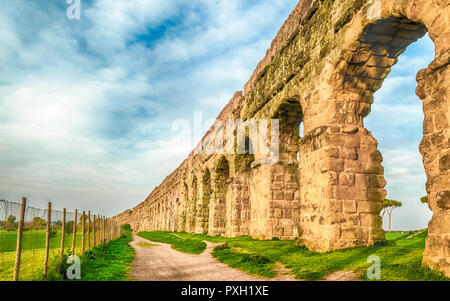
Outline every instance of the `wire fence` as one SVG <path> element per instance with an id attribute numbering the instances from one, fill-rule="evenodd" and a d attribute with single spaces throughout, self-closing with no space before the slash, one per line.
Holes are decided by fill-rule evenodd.
<path id="1" fill-rule="evenodd" d="M 122 234 L 121 226 L 103 216 L 83 211 L 67 212 L 65 208 L 61 211 L 52 209 L 52 204 L 48 203 L 48 208 L 44 209 L 27 206 L 27 201 L 24 197 L 21 203 L 0 200 L 0 281 L 7 281 L 18 280 L 22 281 L 35 280 L 45 280 L 49 270 L 55 263 L 60 262 L 68 255 L 81 255 L 86 251 L 98 245 L 106 243 L 121 236 Z"/>

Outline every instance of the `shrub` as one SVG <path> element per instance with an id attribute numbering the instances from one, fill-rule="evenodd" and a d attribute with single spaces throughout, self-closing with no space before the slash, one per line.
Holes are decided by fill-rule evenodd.
<path id="1" fill-rule="evenodd" d="M 121 226 L 121 227 L 124 232 L 127 231 L 132 231 L 131 225 L 129 224 L 125 224 Z"/>
<path id="2" fill-rule="evenodd" d="M 262 255 L 256 254 L 244 254 L 241 259 L 241 262 L 251 262 L 257 264 L 266 264 L 271 262 L 272 261 L 268 258 Z"/>
<path id="3" fill-rule="evenodd" d="M 221 250 L 230 249 L 230 248 L 226 242 L 224 243 L 222 243 L 218 245 L 214 248 L 214 251 Z"/>

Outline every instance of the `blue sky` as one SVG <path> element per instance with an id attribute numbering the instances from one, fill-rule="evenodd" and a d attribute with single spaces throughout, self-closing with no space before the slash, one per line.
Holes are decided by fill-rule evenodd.
<path id="1" fill-rule="evenodd" d="M 364 121 L 365 127 L 370 130 L 379 143 L 378 148 L 382 152 L 384 160 L 385 176 L 387 183 L 386 189 L 388 193 L 387 198 L 402 201 L 404 207 L 394 210 L 392 221 L 392 228 L 399 230 L 425 228 L 432 214 L 426 205 L 420 203 L 419 199 L 426 194 L 425 186 L 426 178 L 421 156 L 419 152 L 419 145 L 422 138 L 423 115 L 422 102 L 414 93 L 417 85 L 416 75 L 419 70 L 427 67 L 434 57 L 434 45 L 428 35 L 408 47 L 406 51 L 401 56 L 382 86 L 375 94 L 375 98 L 371 113 Z M 383 224 L 387 226 L 387 216 Z"/>
<path id="2" fill-rule="evenodd" d="M 112 0 L 82 1 L 81 20 L 69 20 L 66 15 L 67 4 L 62 0 L 42 1 L 8 0 L 0 6 L 0 138 L 0 198 L 15 200 L 28 196 L 32 205 L 44 207 L 47 200 L 53 201 L 56 208 L 81 209 L 112 215 L 136 205 L 175 168 L 180 164 L 191 150 L 189 144 L 180 142 L 171 126 L 173 121 L 181 118 L 193 120 L 195 111 L 202 110 L 204 120 L 215 118 L 234 93 L 241 89 L 268 48 L 276 33 L 296 4 L 297 0 L 214 0 Z M 429 209 L 417 202 L 424 193 L 425 176 L 418 149 L 422 126 L 421 103 L 414 94 L 416 72 L 430 62 L 433 56 L 433 43 L 425 38 L 412 46 L 401 58 L 377 95 L 372 111 L 365 123 L 379 141 L 384 157 L 390 197 L 400 199 L 410 204 L 394 213 L 394 228 L 423 228 L 430 217 Z"/>

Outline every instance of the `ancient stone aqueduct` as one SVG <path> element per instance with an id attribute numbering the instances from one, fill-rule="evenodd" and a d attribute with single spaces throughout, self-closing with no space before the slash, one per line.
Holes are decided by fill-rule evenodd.
<path id="1" fill-rule="evenodd" d="M 237 119 L 280 119 L 280 161 L 276 164 L 263 166 L 259 155 L 211 155 L 191 153 L 187 159 L 152 192 L 144 202 L 114 218 L 122 223 L 130 223 L 134 230 L 159 230 L 182 231 L 230 236 L 248 235 L 264 239 L 296 239 L 314 251 L 326 251 L 350 247 L 370 245 L 385 239 L 379 214 L 382 203 L 386 195 L 381 153 L 377 149 L 377 141 L 364 126 L 363 119 L 370 113 L 374 92 L 378 90 L 405 48 L 428 32 L 435 45 L 435 58 L 429 66 L 418 73 L 416 94 L 423 100 L 423 137 L 420 146 L 427 177 L 426 187 L 433 216 L 430 222 L 423 262 L 450 275 L 450 87 L 450 0 L 301 0 L 279 31 L 271 46 L 242 91 L 237 92 L 219 115 L 218 120 Z M 303 122 L 305 135 L 299 137 L 299 126 Z M 214 134 L 213 128 L 203 138 Z"/>

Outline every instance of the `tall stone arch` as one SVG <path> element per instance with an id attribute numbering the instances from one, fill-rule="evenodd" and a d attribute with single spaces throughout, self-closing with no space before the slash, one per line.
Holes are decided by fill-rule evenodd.
<path id="1" fill-rule="evenodd" d="M 187 231 L 187 214 L 188 208 L 189 192 L 188 185 L 183 181 L 179 190 L 181 190 L 180 196 L 180 200 L 178 212 L 178 226 L 177 230 L 181 232 Z"/>
<path id="2" fill-rule="evenodd" d="M 226 203 L 226 199 L 229 186 L 230 174 L 230 167 L 228 162 L 224 155 L 218 161 L 214 169 L 213 194 L 210 207 L 210 218 L 208 234 L 211 235 L 225 235 L 227 226 L 226 222 L 227 210 Z"/>
<path id="3" fill-rule="evenodd" d="M 363 120 L 370 112 L 374 92 L 379 89 L 400 55 L 405 51 L 406 47 L 428 32 L 435 45 L 435 59 L 427 68 L 420 71 L 417 76 L 418 83 L 417 94 L 423 101 L 424 118 L 423 127 L 423 137 L 420 148 L 427 177 L 426 187 L 433 216 L 429 226 L 424 262 L 430 266 L 450 273 L 450 167 L 449 133 L 450 35 L 450 6 L 447 1 L 426 1 L 405 0 L 401 1 L 372 1 L 361 9 L 341 30 L 345 30 L 343 43 L 335 45 L 326 58 L 319 76 L 322 84 L 312 92 L 316 97 L 312 103 L 310 99 L 305 118 L 305 129 L 308 133 L 301 143 L 300 169 L 309 168 L 301 173 L 301 183 L 309 183 L 301 188 L 301 202 L 307 211 L 312 209 L 312 215 L 301 210 L 300 225 L 302 229 L 302 241 L 312 249 L 322 251 L 375 243 L 385 239 L 379 214 L 382 202 L 386 195 L 381 153 L 377 149 L 377 141 L 365 127 Z"/>
<path id="4" fill-rule="evenodd" d="M 187 205 L 186 224 L 186 231 L 189 232 L 194 232 L 195 230 L 196 224 L 196 220 L 198 196 L 198 181 L 196 176 L 194 176 L 192 180 L 190 188 L 188 201 Z"/>
<path id="5" fill-rule="evenodd" d="M 294 239 L 298 237 L 299 208 L 298 197 L 299 182 L 298 179 L 298 164 L 297 157 L 299 150 L 299 129 L 303 117 L 301 104 L 297 98 L 292 98 L 288 99 L 284 99 L 270 107 L 270 111 L 266 115 L 258 116 L 259 122 L 265 117 L 278 121 L 279 131 L 279 148 L 278 161 L 273 164 L 263 164 L 268 156 L 258 151 L 252 167 L 250 190 L 251 208 L 251 221 L 250 232 L 252 236 L 264 239 L 271 239 L 275 237 L 283 239 Z M 270 133 L 274 125 L 270 122 L 270 127 L 266 130 Z"/>
<path id="6" fill-rule="evenodd" d="M 197 218 L 196 229 L 196 233 L 202 234 L 208 232 L 209 219 L 210 209 L 210 205 L 212 193 L 211 173 L 207 167 L 203 172 L 202 176 L 201 187 L 201 196 L 199 199 L 197 206 L 197 212 L 196 216 Z"/>

